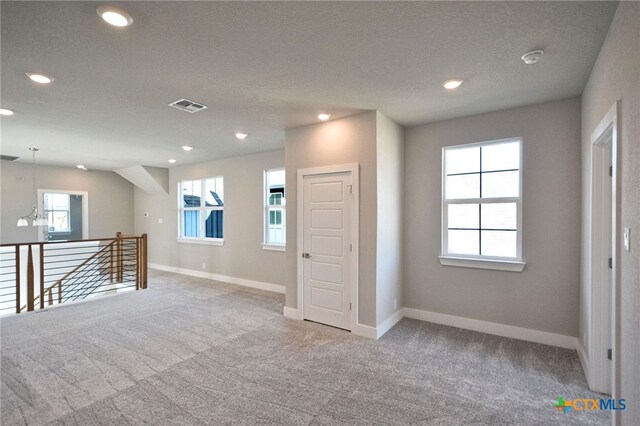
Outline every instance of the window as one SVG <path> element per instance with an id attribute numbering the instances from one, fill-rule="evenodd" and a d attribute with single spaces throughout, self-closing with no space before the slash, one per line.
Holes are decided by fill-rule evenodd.
<path id="1" fill-rule="evenodd" d="M 223 218 L 224 202 L 223 177 L 213 177 L 204 179 L 183 181 L 179 185 L 179 213 L 180 233 L 179 238 L 187 241 L 200 242 L 221 243 L 223 238 Z"/>
<path id="2" fill-rule="evenodd" d="M 44 214 L 47 218 L 49 226 L 47 231 L 50 233 L 71 233 L 70 214 L 70 199 L 69 194 L 55 193 L 44 193 Z"/>
<path id="3" fill-rule="evenodd" d="M 521 251 L 522 231 L 521 226 L 521 192 L 522 184 L 521 163 L 522 139 L 503 140 L 443 148 L 442 249 L 441 263 L 445 265 L 514 270 L 521 271 L 524 266 Z"/>
<path id="4" fill-rule="evenodd" d="M 286 241 L 285 222 L 286 209 L 285 188 L 285 169 L 266 170 L 264 174 L 265 191 L 264 223 L 265 223 L 263 248 L 268 249 L 283 250 Z"/>

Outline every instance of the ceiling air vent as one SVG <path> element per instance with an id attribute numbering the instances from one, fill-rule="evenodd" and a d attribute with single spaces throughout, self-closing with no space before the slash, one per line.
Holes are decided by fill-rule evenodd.
<path id="1" fill-rule="evenodd" d="M 207 108 L 207 106 L 200 104 L 194 102 L 186 99 L 180 99 L 169 104 L 169 106 L 173 107 L 186 112 L 193 113 L 198 112 Z"/>
<path id="2" fill-rule="evenodd" d="M 7 155 L 0 155 L 0 160 L 14 161 L 18 159 L 19 157 Z"/>

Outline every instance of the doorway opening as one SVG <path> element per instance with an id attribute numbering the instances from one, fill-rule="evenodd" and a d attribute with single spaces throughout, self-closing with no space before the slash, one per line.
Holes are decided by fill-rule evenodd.
<path id="1" fill-rule="evenodd" d="M 618 162 L 617 145 L 617 121 L 616 104 L 606 115 L 591 136 L 591 219 L 590 236 L 591 242 L 590 265 L 590 280 L 591 284 L 589 321 L 591 333 L 589 340 L 589 353 L 590 385 L 593 390 L 615 396 L 616 377 L 615 379 L 617 349 L 616 338 L 617 323 L 616 318 L 618 271 L 617 239 L 616 237 L 619 227 L 617 204 L 617 166 Z"/>
<path id="2" fill-rule="evenodd" d="M 48 221 L 48 226 L 42 227 L 42 231 L 38 233 L 38 240 L 43 242 L 52 241 L 72 241 L 88 239 L 89 237 L 88 200 L 88 193 L 84 191 L 52 190 L 43 189 L 38 189 L 38 195 L 39 211 L 42 211 L 45 217 Z"/>

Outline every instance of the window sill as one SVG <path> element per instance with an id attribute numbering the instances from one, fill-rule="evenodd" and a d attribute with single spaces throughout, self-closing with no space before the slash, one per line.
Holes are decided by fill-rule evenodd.
<path id="1" fill-rule="evenodd" d="M 284 252 L 286 251 L 286 247 L 285 245 L 269 244 L 262 244 L 262 249 L 264 250 L 277 251 Z"/>
<path id="2" fill-rule="evenodd" d="M 224 239 L 211 239 L 189 238 L 177 238 L 177 242 L 182 243 L 187 243 L 204 245 L 223 246 L 224 244 Z"/>
<path id="3" fill-rule="evenodd" d="M 440 264 L 444 266 L 452 266 L 483 269 L 498 270 L 516 272 L 522 272 L 527 262 L 518 261 L 498 260 L 467 258 L 448 256 L 439 256 Z"/>

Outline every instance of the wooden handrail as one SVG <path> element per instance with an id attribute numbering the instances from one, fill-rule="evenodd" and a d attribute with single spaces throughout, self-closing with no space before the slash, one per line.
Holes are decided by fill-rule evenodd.
<path id="1" fill-rule="evenodd" d="M 114 283 L 114 274 L 116 282 L 122 282 L 124 278 L 124 240 L 135 240 L 135 260 L 137 264 L 136 279 L 136 289 L 147 289 L 147 234 L 129 236 L 118 232 L 115 238 L 107 238 L 80 240 L 1 244 L 0 247 L 15 247 L 16 257 L 16 313 L 20 313 L 25 310 L 33 311 L 36 305 L 40 304 L 40 309 L 44 309 L 48 298 L 48 305 L 52 305 L 54 288 L 58 289 L 58 303 L 62 303 L 62 288 L 64 281 L 80 270 L 99 256 L 109 250 L 109 282 Z M 109 242 L 49 287 L 44 287 L 45 256 L 44 251 L 45 246 L 51 244 L 81 243 L 84 242 Z M 27 271 L 26 302 L 22 307 L 20 294 L 21 290 L 20 257 L 20 246 L 27 246 Z M 35 281 L 34 260 L 38 262 L 40 273 L 39 286 L 40 294 L 35 295 Z M 39 259 L 34 259 L 33 246 L 39 246 Z"/>

